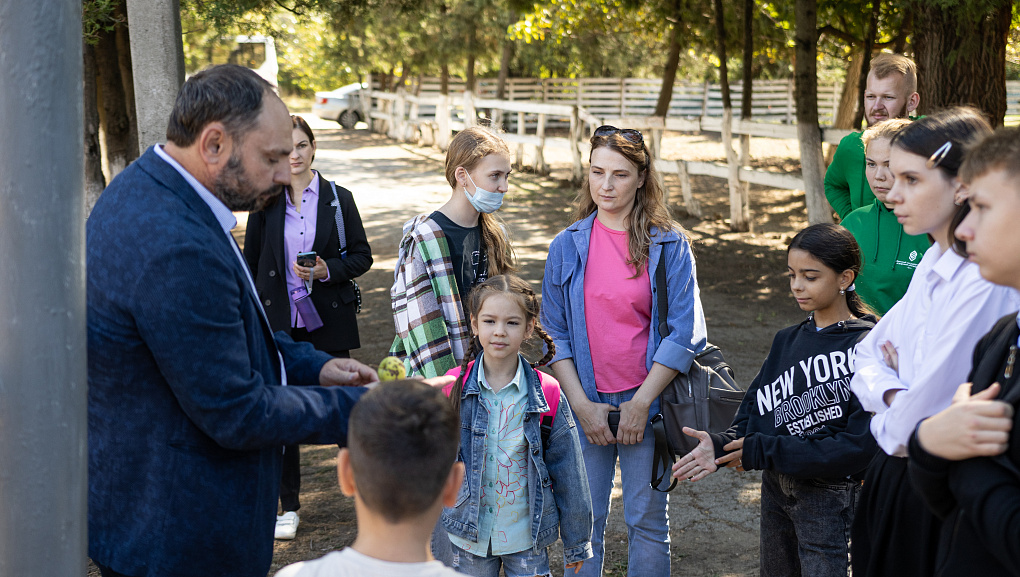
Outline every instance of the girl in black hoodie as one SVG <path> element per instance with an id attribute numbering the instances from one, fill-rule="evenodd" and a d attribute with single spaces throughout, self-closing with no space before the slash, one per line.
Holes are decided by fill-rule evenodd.
<path id="1" fill-rule="evenodd" d="M 700 445 L 676 463 L 673 477 L 698 481 L 722 466 L 745 470 L 762 470 L 760 550 L 762 575 L 802 575 L 814 577 L 846 577 L 849 564 L 849 534 L 861 478 L 878 448 L 869 430 L 870 414 L 864 411 L 848 385 L 854 372 L 855 346 L 877 321 L 855 292 L 853 284 L 861 266 L 860 250 L 851 233 L 835 224 L 820 224 L 808 227 L 796 235 L 788 248 L 788 271 L 791 289 L 801 309 L 810 313 L 806 321 L 778 332 L 766 360 L 749 387 L 730 428 L 719 435 L 685 428 L 683 432 L 698 439 Z"/>

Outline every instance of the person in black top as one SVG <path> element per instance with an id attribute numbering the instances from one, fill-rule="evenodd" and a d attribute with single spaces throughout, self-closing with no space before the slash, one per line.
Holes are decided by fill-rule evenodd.
<path id="1" fill-rule="evenodd" d="M 353 280 L 369 270 L 374 260 L 357 206 L 350 191 L 333 183 L 311 168 L 316 149 L 313 132 L 305 120 L 296 115 L 291 117 L 294 148 L 290 154 L 291 184 L 273 205 L 249 214 L 243 251 L 272 330 L 286 332 L 296 341 L 309 342 L 318 349 L 335 357 L 350 358 L 350 350 L 360 348 L 360 342 L 356 315 L 360 298 Z M 294 539 L 299 521 L 300 462 L 299 444 L 284 447 L 280 497 L 283 514 L 279 516 L 275 534 L 277 539 Z M 291 290 L 311 287 L 310 301 L 321 327 L 304 318 L 291 298 Z M 298 263 L 297 255 L 304 252 L 315 252 L 314 267 L 305 267 Z"/>
<path id="2" fill-rule="evenodd" d="M 936 575 L 943 576 L 971 574 L 991 577 L 1020 575 L 1020 410 L 1020 367 L 1016 366 L 1020 341 L 1020 315 L 1012 314 L 1003 317 L 975 347 L 969 383 L 962 384 L 950 407 L 920 423 L 909 443 L 909 471 L 911 483 L 934 513 L 944 519 L 937 552 Z M 966 243 L 967 256 L 980 267 L 981 276 L 991 282 L 1020 290 L 1020 155 L 1020 132 L 1017 128 L 1000 129 L 969 152 L 960 173 L 968 188 L 971 211 L 957 228 L 956 237 Z"/>
<path id="3" fill-rule="evenodd" d="M 850 390 L 856 344 L 871 330 L 877 320 L 855 292 L 853 284 L 861 266 L 860 250 L 852 234 L 836 224 L 818 224 L 804 229 L 792 239 L 787 256 L 791 290 L 801 309 L 811 313 L 805 321 L 777 333 L 768 356 L 747 391 L 730 428 L 719 435 L 685 428 L 683 432 L 698 439 L 700 445 L 673 465 L 674 478 L 698 481 L 722 465 L 740 470 L 762 470 L 760 550 L 762 576 L 846 577 L 849 565 L 849 534 L 863 474 L 878 448 L 869 428 L 870 416 Z"/>

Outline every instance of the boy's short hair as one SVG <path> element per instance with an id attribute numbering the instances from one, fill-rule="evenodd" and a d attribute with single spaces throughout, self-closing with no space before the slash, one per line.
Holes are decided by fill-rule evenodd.
<path id="1" fill-rule="evenodd" d="M 994 170 L 1004 170 L 1011 178 L 1020 179 L 1020 127 L 1001 127 L 993 133 L 969 148 L 960 170 L 960 178 L 965 183 L 971 183 L 974 179 Z"/>
<path id="2" fill-rule="evenodd" d="M 869 74 L 873 74 L 877 79 L 883 79 L 894 73 L 900 74 L 903 78 L 901 86 L 907 96 L 917 91 L 917 78 L 916 65 L 914 61 L 900 54 L 886 53 L 881 53 L 873 58 L 870 63 L 870 69 Z"/>
<path id="3" fill-rule="evenodd" d="M 866 150 L 871 141 L 881 139 L 890 139 L 898 132 L 906 126 L 910 124 L 911 120 L 904 118 L 895 118 L 880 122 L 866 129 L 862 135 L 861 140 Z"/>
<path id="4" fill-rule="evenodd" d="M 442 390 L 417 380 L 403 380 L 382 383 L 361 397 L 351 412 L 348 428 L 348 450 L 357 491 L 366 506 L 392 523 L 421 514 L 433 505 L 440 496 L 458 453 L 460 420 Z"/>

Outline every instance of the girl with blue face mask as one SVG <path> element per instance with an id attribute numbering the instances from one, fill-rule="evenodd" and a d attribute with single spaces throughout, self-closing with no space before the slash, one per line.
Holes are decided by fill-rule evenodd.
<path id="1" fill-rule="evenodd" d="M 505 142 L 492 130 L 484 127 L 471 127 L 457 134 L 450 144 L 446 160 L 446 178 L 452 188 L 449 200 L 437 210 L 419 215 L 404 224 L 391 294 L 391 302 L 397 334 L 389 353 L 403 359 L 409 375 L 440 376 L 461 363 L 469 342 L 469 328 L 462 301 L 474 286 L 493 276 L 516 270 L 512 248 L 505 227 L 494 214 L 501 207 L 511 171 L 509 150 Z"/>

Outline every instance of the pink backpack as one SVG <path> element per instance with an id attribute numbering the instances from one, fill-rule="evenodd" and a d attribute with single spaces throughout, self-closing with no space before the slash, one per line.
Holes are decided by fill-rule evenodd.
<path id="1" fill-rule="evenodd" d="M 540 421 L 543 428 L 548 427 L 551 432 L 552 423 L 557 411 L 560 400 L 561 390 L 558 381 L 552 376 L 537 370 L 537 372 L 543 393 L 550 407 L 549 411 L 543 412 L 541 415 Z M 452 376 L 459 379 L 462 369 L 458 366 L 446 373 L 446 376 Z M 454 382 L 444 386 L 443 392 L 448 396 L 451 394 Z M 475 361 L 470 361 L 467 366 L 467 370 L 469 375 Z M 543 441 L 547 440 L 547 432 L 543 430 Z"/>

